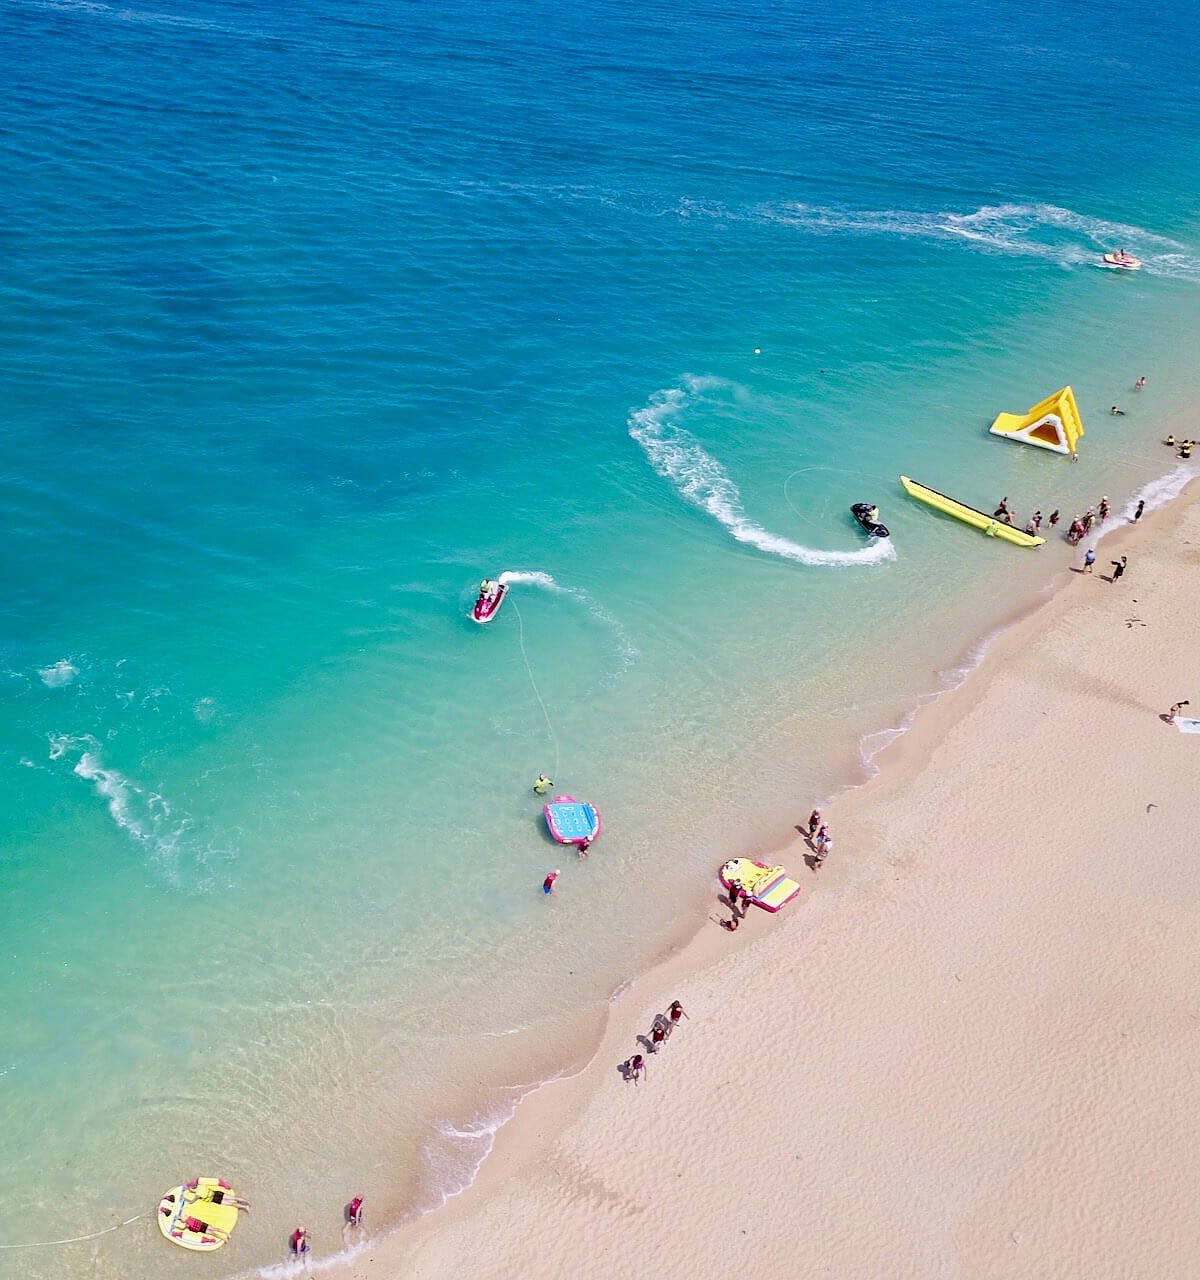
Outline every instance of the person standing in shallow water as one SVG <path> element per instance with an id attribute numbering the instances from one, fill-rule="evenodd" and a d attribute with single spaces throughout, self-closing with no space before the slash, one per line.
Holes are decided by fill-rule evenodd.
<path id="1" fill-rule="evenodd" d="M 1143 513 L 1145 504 L 1144 500 L 1139 500 L 1132 519 L 1133 523 L 1139 521 Z"/>

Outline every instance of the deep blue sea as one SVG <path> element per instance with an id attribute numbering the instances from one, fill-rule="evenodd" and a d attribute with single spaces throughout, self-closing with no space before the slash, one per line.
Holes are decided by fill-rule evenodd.
<path id="1" fill-rule="evenodd" d="M 1158 437 L 1197 397 L 1194 351 L 1200 320 L 1200 17 L 1178 0 L 1138 14 L 1071 0 L 946 2 L 895 13 L 867 3 L 463 4 L 0 1 L 0 602 L 0 973 L 0 1276 L 40 1280 L 175 1280 L 196 1267 L 151 1225 L 161 1192 L 195 1174 L 223 1174 L 255 1205 L 207 1275 L 274 1267 L 294 1223 L 308 1223 L 318 1257 L 342 1250 L 341 1205 L 364 1193 L 374 1230 L 434 1208 L 471 1178 L 516 1098 L 587 1051 L 613 990 L 675 938 L 702 925 L 723 858 L 777 847 L 814 800 L 861 776 L 863 750 L 969 662 L 982 639 L 1062 575 L 1072 553 L 1058 538 L 1034 553 L 986 539 L 907 500 L 900 471 L 981 507 L 1008 495 L 1018 514 L 1167 497 L 1184 478 Z M 1080 463 L 989 437 L 986 425 L 1070 382 L 1087 425 Z M 604 813 L 605 833 L 586 862 L 550 843 L 529 786 L 539 770 Z M 468 618 L 478 580 L 510 572 L 510 599 L 486 628 Z M 877 501 L 894 537 L 868 545 L 846 508 Z M 1137 274 L 1097 269 L 1114 247 L 1145 261 Z"/>

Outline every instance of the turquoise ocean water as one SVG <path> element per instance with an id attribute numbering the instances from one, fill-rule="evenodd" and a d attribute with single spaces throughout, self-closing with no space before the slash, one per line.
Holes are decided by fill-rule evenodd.
<path id="1" fill-rule="evenodd" d="M 323 1255 L 341 1249 L 340 1205 L 361 1191 L 376 1229 L 430 1208 L 467 1182 L 519 1094 L 579 1060 L 614 988 L 704 915 L 720 860 L 780 843 L 812 801 L 861 774 L 860 756 L 1069 563 L 1060 541 L 1032 554 L 982 539 L 904 499 L 899 471 L 986 507 L 1007 493 L 1018 513 L 1169 496 L 1183 478 L 1158 442 L 1163 420 L 1192 402 L 1200 285 L 1198 19 L 1177 0 L 1129 25 L 1104 5 L 937 3 L 904 15 L 851 4 L 468 5 L 6 2 L 0 4 L 0 482 L 6 553 L 0 564 L 0 963 L 0 1244 L 85 1236 L 151 1208 L 165 1188 L 196 1173 L 224 1173 L 256 1206 L 209 1274 L 271 1269 L 298 1220 Z M 90 1241 L 0 1254 L 0 1276 L 183 1277 L 196 1260 L 165 1244 L 146 1218 Z M 1080 465 L 986 435 L 996 411 L 1023 409 L 1070 381 L 1089 428 Z M 603 810 L 606 834 L 584 864 L 549 843 L 528 785 L 539 770 Z M 467 617 L 479 578 L 515 574 L 502 614 L 484 629 Z M 860 498 L 880 502 L 893 544 L 866 546 L 846 508 Z M 1097 270 L 1098 254 L 1121 246 L 1146 260 L 1136 276 Z M 549 902 L 538 887 L 554 865 L 564 872 Z"/>

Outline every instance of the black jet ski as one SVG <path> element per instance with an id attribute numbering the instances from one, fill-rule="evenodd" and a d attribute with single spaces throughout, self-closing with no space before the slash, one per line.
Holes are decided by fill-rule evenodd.
<path id="1" fill-rule="evenodd" d="M 860 502 L 852 505 L 850 509 L 853 516 L 867 534 L 873 537 L 886 538 L 890 536 L 890 532 L 886 526 L 872 518 L 872 513 L 878 511 L 872 504 Z"/>

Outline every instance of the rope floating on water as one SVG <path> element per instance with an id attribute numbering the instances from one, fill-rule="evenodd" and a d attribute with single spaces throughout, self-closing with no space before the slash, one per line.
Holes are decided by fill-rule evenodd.
<path id="1" fill-rule="evenodd" d="M 550 718 L 544 701 L 538 689 L 526 651 L 523 632 L 523 620 L 518 607 L 514 601 L 511 606 L 517 614 L 519 626 L 519 643 L 526 670 L 535 696 L 541 708 L 546 725 L 554 745 L 555 758 L 552 774 L 556 776 L 560 768 L 560 753 L 559 742 Z"/>
<path id="2" fill-rule="evenodd" d="M 143 1218 L 151 1216 L 147 1213 L 141 1213 L 119 1223 L 99 1231 L 76 1237 L 58 1240 L 11 1244 L 0 1243 L 0 1250 L 22 1249 L 63 1245 L 90 1240 L 119 1229 Z"/>

